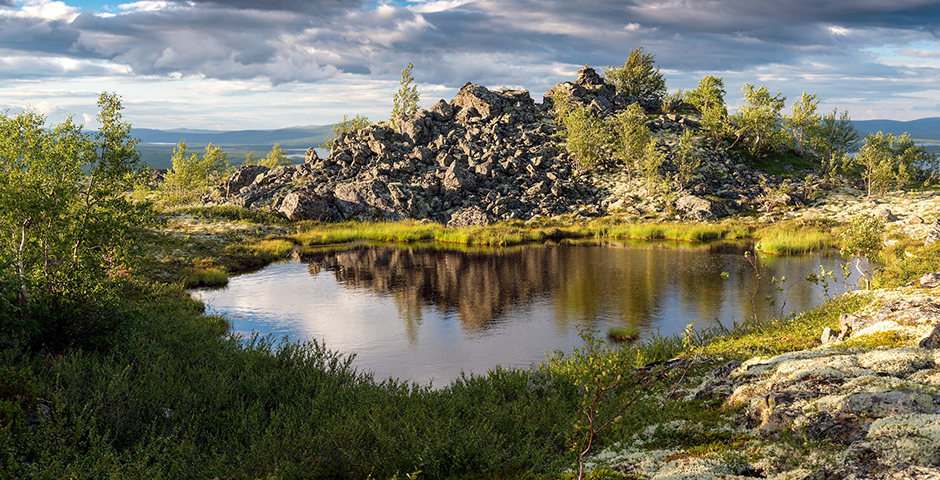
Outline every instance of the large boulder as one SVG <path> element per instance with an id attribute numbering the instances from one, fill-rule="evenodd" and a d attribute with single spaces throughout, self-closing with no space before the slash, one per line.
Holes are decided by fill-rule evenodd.
<path id="1" fill-rule="evenodd" d="M 290 220 L 334 221 L 336 216 L 333 210 L 331 201 L 315 194 L 302 192 L 291 192 L 283 199 L 278 210 L 279 213 Z"/>
<path id="2" fill-rule="evenodd" d="M 684 217 L 694 220 L 714 220 L 727 214 L 725 207 L 718 202 L 705 198 L 693 195 L 686 195 L 679 198 L 676 202 L 675 207 Z"/>
<path id="3" fill-rule="evenodd" d="M 493 223 L 493 218 L 481 208 L 476 206 L 472 206 L 454 212 L 447 224 L 447 228 L 453 228 L 469 226 L 484 226 Z"/>

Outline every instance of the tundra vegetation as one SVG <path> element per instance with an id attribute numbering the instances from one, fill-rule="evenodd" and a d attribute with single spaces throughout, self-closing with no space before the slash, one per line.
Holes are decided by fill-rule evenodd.
<path id="1" fill-rule="evenodd" d="M 230 171 L 226 156 L 210 144 L 201 156 L 179 143 L 164 185 L 149 193 L 127 195 L 151 179 L 140 161 L 117 95 L 99 96 L 101 130 L 91 135 L 70 119 L 50 127 L 38 113 L 0 114 L 0 478 L 400 478 L 622 478 L 622 473 L 591 465 L 592 456 L 608 447 L 642 441 L 649 449 L 678 449 L 684 459 L 714 456 L 733 470 L 748 465 L 760 439 L 732 428 L 739 411 L 718 397 L 678 395 L 724 362 L 818 347 L 820 330 L 877 301 L 870 294 L 836 296 L 817 309 L 786 317 L 756 318 L 727 328 L 612 346 L 586 334 L 582 349 L 557 354 L 530 369 L 496 369 L 435 388 L 376 378 L 351 367 L 352 356 L 334 353 L 322 342 L 236 336 L 223 317 L 208 315 L 183 287 L 223 283 L 229 276 L 288 256 L 294 247 L 361 240 L 498 245 L 573 238 L 706 240 L 751 238 L 759 240 L 762 251 L 785 254 L 833 246 L 884 265 L 872 276 L 875 287 L 897 287 L 940 268 L 939 242 L 926 246 L 903 236 L 884 248 L 882 227 L 863 216 L 851 222 L 793 220 L 766 225 L 747 215 L 712 223 L 662 222 L 661 217 L 580 219 L 570 216 L 498 223 L 487 227 L 448 228 L 427 222 L 290 222 L 270 213 L 233 206 L 187 205 Z M 623 66 L 604 69 L 616 92 L 695 117 L 698 125 L 683 131 L 674 150 L 662 145 L 648 127 L 655 114 L 637 103 L 610 115 L 554 97 L 555 121 L 581 174 L 624 168 L 649 194 L 686 190 L 702 165 L 696 149 L 706 147 L 739 153 L 758 166 L 780 168 L 806 165 L 832 180 L 864 185 L 870 197 L 900 186 L 924 186 L 936 173 L 936 159 L 906 137 L 870 134 L 852 159 L 858 138 L 847 112 L 818 115 L 816 94 L 804 94 L 784 117 L 785 98 L 762 86 L 744 85 L 745 106 L 729 115 L 722 78 L 705 76 L 693 90 L 668 98 L 664 79 L 651 54 L 638 47 Z M 409 65 L 403 72 L 391 120 L 415 111 L 418 99 Z M 369 125 L 358 115 L 339 123 L 334 139 Z M 287 160 L 277 145 L 264 159 L 244 162 L 276 167 Z M 797 437 L 779 440 L 794 451 L 814 450 L 820 445 Z M 859 345 L 869 348 L 906 342 L 898 336 Z M 637 333 L 626 330 L 609 333 L 630 341 Z M 664 428 L 668 425 L 697 425 L 687 429 Z"/>

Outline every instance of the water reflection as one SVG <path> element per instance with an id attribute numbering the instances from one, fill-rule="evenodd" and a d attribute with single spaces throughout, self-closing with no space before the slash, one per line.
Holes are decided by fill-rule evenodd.
<path id="1" fill-rule="evenodd" d="M 646 336 L 657 331 L 664 335 L 678 334 L 693 320 L 698 328 L 710 327 L 717 319 L 727 326 L 736 321 L 811 308 L 819 302 L 823 289 L 802 279 L 809 273 L 818 272 L 820 264 L 837 269 L 837 256 L 761 257 L 759 286 L 755 269 L 742 254 L 750 247 L 744 244 L 594 243 L 551 244 L 500 249 L 451 248 L 438 245 L 357 245 L 296 251 L 294 263 L 274 265 L 258 273 L 234 278 L 226 290 L 203 293 L 211 308 L 230 314 L 236 330 L 289 335 L 293 338 L 325 338 L 328 348 L 357 353 L 357 364 L 381 377 L 392 376 L 424 382 L 432 378 L 447 382 L 464 370 L 481 373 L 498 365 L 521 366 L 540 361 L 553 350 L 567 351 L 580 344 L 579 330 L 605 331 L 608 325 L 627 324 L 639 327 Z M 769 280 L 786 276 L 782 291 L 777 291 Z"/>

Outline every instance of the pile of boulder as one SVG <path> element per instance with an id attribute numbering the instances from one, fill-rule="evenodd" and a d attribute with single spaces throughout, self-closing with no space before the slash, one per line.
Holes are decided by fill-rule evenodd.
<path id="1" fill-rule="evenodd" d="M 533 218 L 571 213 L 601 213 L 618 210 L 636 189 L 629 173 L 615 163 L 586 176 L 572 170 L 573 160 L 560 142 L 552 113 L 551 94 L 563 90 L 573 102 L 593 108 L 599 116 L 616 114 L 636 102 L 652 114 L 660 105 L 619 94 L 590 67 L 583 68 L 575 81 L 558 84 L 537 104 L 525 90 L 492 90 L 467 82 L 450 103 L 442 100 L 430 108 L 338 136 L 328 157 L 320 159 L 313 147 L 307 151 L 304 164 L 267 168 L 259 165 L 241 167 L 205 201 L 268 209 L 293 220 L 341 221 L 346 220 L 430 220 L 451 226 L 484 225 L 500 220 Z M 666 206 L 687 219 L 715 218 L 758 207 L 769 179 L 731 155 L 698 146 L 695 151 L 703 159 L 700 173 L 686 191 Z M 681 132 L 696 125 L 693 120 L 667 113 L 647 121 L 661 148 L 669 155 Z M 633 205 L 631 213 L 646 214 L 654 207 Z"/>

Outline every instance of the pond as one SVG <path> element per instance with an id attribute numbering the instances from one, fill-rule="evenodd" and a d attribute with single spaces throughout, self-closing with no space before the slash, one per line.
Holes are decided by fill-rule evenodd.
<path id="1" fill-rule="evenodd" d="M 292 261 L 271 265 L 258 272 L 232 278 L 224 289 L 198 291 L 210 311 L 226 314 L 236 332 L 248 336 L 253 332 L 292 340 L 315 339 L 334 351 L 356 354 L 354 366 L 374 373 L 377 379 L 393 378 L 438 386 L 446 385 L 463 372 L 481 374 L 497 366 L 524 367 L 542 361 L 555 350 L 568 353 L 583 343 L 578 333 L 586 329 L 604 337 L 609 326 L 633 326 L 641 331 L 641 342 L 656 333 L 666 336 L 680 333 L 694 320 L 697 330 L 722 324 L 726 328 L 751 318 L 805 310 L 825 299 L 823 287 L 804 280 L 809 273 L 818 273 L 821 265 L 839 274 L 841 259 L 832 253 L 785 257 L 760 256 L 761 281 L 758 291 L 755 269 L 744 254 L 750 246 L 742 244 L 621 243 L 564 243 L 495 249 L 450 247 L 437 244 L 376 245 L 361 244 L 296 251 Z M 830 292 L 843 291 L 854 277 L 830 287 Z M 777 290 L 771 279 L 787 277 Z"/>

